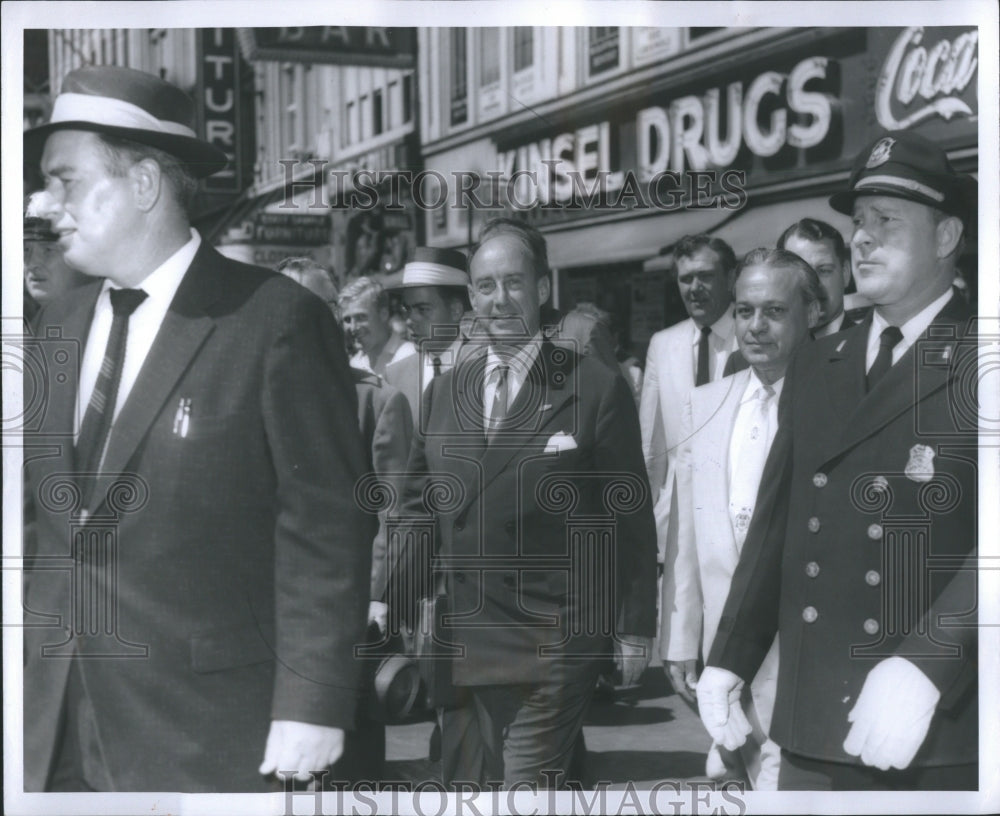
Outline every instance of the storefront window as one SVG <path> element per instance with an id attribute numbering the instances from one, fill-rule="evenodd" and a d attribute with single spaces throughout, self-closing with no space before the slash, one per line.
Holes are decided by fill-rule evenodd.
<path id="1" fill-rule="evenodd" d="M 531 67 L 533 63 L 533 28 L 529 27 L 515 27 L 514 32 L 514 71 L 518 72 Z"/>
<path id="2" fill-rule="evenodd" d="M 468 115 L 467 34 L 467 28 L 454 28 L 450 32 L 450 124 L 457 125 L 466 122 Z"/>
<path id="3" fill-rule="evenodd" d="M 372 111 L 373 133 L 375 135 L 381 134 L 384 129 L 383 114 L 383 93 L 381 89 L 373 90 L 372 101 Z"/>
<path id="4" fill-rule="evenodd" d="M 592 27 L 588 29 L 589 53 L 589 76 L 596 76 L 618 68 L 620 63 L 620 29 L 616 27 Z"/>
<path id="5" fill-rule="evenodd" d="M 480 87 L 486 87 L 498 82 L 500 78 L 500 30 L 497 26 L 479 29 L 479 47 L 481 61 L 480 70 Z"/>

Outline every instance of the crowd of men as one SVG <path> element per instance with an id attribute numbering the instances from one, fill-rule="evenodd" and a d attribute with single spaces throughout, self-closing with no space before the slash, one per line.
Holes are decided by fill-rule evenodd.
<path id="1" fill-rule="evenodd" d="M 677 284 L 689 318 L 653 335 L 644 368 L 622 357 L 609 316 L 589 303 L 555 322 L 545 237 L 522 221 L 489 221 L 470 253 L 421 247 L 404 269 L 399 290 L 408 336 L 392 325 L 387 292 L 372 278 L 353 279 L 340 292 L 327 271 L 306 259 L 289 259 L 274 273 L 224 258 L 191 228 L 187 209 L 197 180 L 223 168 L 226 156 L 194 135 L 192 101 L 162 79 L 125 69 L 95 66 L 68 74 L 49 123 L 25 134 L 26 157 L 39 162 L 47 187 L 32 200 L 25 255 L 36 337 L 77 343 L 79 372 L 72 389 L 52 387 L 38 428 L 26 440 L 24 780 L 32 791 L 268 791 L 286 771 L 305 781 L 330 767 L 329 780 L 379 779 L 384 755 L 381 672 L 393 647 L 418 654 L 439 730 L 442 783 L 557 788 L 581 781 L 582 726 L 595 689 L 615 661 L 624 685 L 637 683 L 657 648 L 675 692 L 696 708 L 713 741 L 705 773 L 746 779 L 754 790 L 977 789 L 978 722 L 975 631 L 976 435 L 954 406 L 956 364 L 962 359 L 971 312 L 952 286 L 976 199 L 974 181 L 954 173 L 942 149 L 909 131 L 885 134 L 858 155 L 847 187 L 830 204 L 854 220 L 849 247 L 832 225 L 812 219 L 775 227 L 774 243 L 741 258 L 717 236 L 687 235 L 673 246 Z M 843 296 L 852 276 L 870 311 L 846 315 Z M 44 568 L 70 555 L 72 570 Z"/>

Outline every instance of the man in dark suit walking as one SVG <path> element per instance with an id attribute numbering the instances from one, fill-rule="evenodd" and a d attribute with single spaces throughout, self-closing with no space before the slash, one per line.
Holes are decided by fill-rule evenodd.
<path id="1" fill-rule="evenodd" d="M 971 314 L 951 287 L 965 229 L 975 209 L 975 181 L 955 174 L 942 150 L 917 134 L 892 131 L 858 154 L 847 191 L 832 196 L 831 206 L 853 216 L 852 258 L 858 291 L 876 305 L 862 325 L 803 345 L 791 362 L 780 404 L 779 430 L 766 467 L 751 526 L 698 691 L 701 717 L 714 738 L 731 748 L 741 744 L 749 727 L 735 701 L 756 671 L 775 632 L 781 638 L 777 696 L 770 737 L 782 747 L 779 790 L 970 789 L 978 788 L 978 720 L 976 636 L 977 406 L 962 372 L 976 376 L 976 343 L 963 341 Z"/>
<path id="2" fill-rule="evenodd" d="M 626 382 L 599 363 L 542 340 L 540 306 L 548 299 L 550 283 L 544 237 L 523 223 L 500 218 L 486 225 L 470 264 L 470 296 L 477 319 L 470 336 L 483 336 L 485 347 L 430 383 L 424 398 L 424 421 L 415 431 L 403 504 L 406 516 L 418 523 L 432 513 L 436 520 L 435 567 L 443 577 L 451 615 L 437 631 L 442 650 L 452 646 L 451 673 L 461 705 L 451 723 L 460 757 L 454 780 L 554 787 L 563 785 L 602 660 L 615 648 L 627 683 L 638 677 L 648 660 L 655 627 L 655 529 L 643 465 L 637 413 Z M 422 553 L 410 542 L 393 578 L 404 583 Z"/>
<path id="3" fill-rule="evenodd" d="M 195 137 L 192 101 L 175 87 L 151 75 L 120 68 L 90 67 L 66 75 L 49 124 L 25 135 L 28 154 L 39 152 L 50 203 L 47 213 L 69 264 L 95 279 L 68 299 L 53 301 L 38 316 L 35 336 L 79 342 L 79 388 L 65 394 L 54 386 L 40 435 L 29 441 L 25 476 L 37 519 L 38 557 L 26 580 L 25 609 L 51 625 L 26 630 L 24 767 L 26 790 L 267 791 L 272 773 L 295 771 L 301 779 L 332 764 L 342 752 L 344 730 L 353 726 L 360 671 L 351 649 L 363 639 L 374 520 L 356 507 L 353 487 L 365 469 L 354 391 L 340 332 L 322 300 L 280 275 L 223 258 L 191 229 L 186 208 L 198 180 L 224 167 L 225 155 Z M 74 575 L 50 568 L 68 559 Z"/>

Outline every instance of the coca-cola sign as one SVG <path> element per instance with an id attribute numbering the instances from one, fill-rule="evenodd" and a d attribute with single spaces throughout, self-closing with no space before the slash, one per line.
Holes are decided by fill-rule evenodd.
<path id="1" fill-rule="evenodd" d="M 957 118 L 974 119 L 977 115 L 975 78 L 978 66 L 978 31 L 958 28 L 928 29 L 916 26 L 904 29 L 895 39 L 879 74 L 876 92 L 875 110 L 879 125 L 888 130 L 907 129 L 933 119 L 951 120 Z"/>

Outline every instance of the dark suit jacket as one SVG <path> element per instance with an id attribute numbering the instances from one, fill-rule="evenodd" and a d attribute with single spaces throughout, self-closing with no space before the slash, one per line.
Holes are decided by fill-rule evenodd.
<path id="1" fill-rule="evenodd" d="M 779 430 L 766 466 L 757 505 L 708 663 L 729 669 L 749 681 L 777 631 L 780 639 L 779 681 L 771 737 L 785 749 L 822 760 L 859 763 L 841 748 L 850 726 L 847 719 L 869 671 L 880 659 L 897 654 L 913 661 L 943 694 L 926 740 L 914 760 L 914 767 L 966 763 L 977 758 L 976 635 L 974 558 L 977 545 L 976 409 L 957 374 L 975 372 L 976 343 L 961 341 L 969 314 L 963 302 L 953 297 L 923 335 L 868 394 L 865 387 L 865 356 L 870 317 L 863 325 L 803 345 L 792 360 L 781 399 Z M 927 467 L 924 447 L 935 453 Z"/>
<path id="2" fill-rule="evenodd" d="M 370 600 L 383 600 L 386 582 L 386 534 L 385 517 L 393 508 L 394 499 L 398 501 L 412 438 L 412 421 L 406 396 L 377 375 L 364 370 L 352 367 L 351 372 L 354 378 L 358 402 L 358 419 L 368 458 L 368 469 L 390 492 L 385 496 L 378 490 L 370 496 L 373 500 L 371 509 L 379 513 L 379 527 L 373 543 Z M 375 501 L 381 498 L 389 501 Z"/>
<path id="3" fill-rule="evenodd" d="M 635 406 L 624 379 L 599 363 L 545 342 L 496 439 L 488 447 L 484 436 L 482 398 L 485 352 L 468 359 L 432 383 L 423 397 L 427 426 L 415 430 L 404 500 L 405 515 L 412 520 L 436 519 L 436 566 L 443 571 L 454 625 L 439 632 L 442 640 L 458 645 L 463 654 L 453 660 L 453 679 L 459 685 L 527 683 L 564 677 L 609 653 L 611 633 L 653 636 L 655 630 L 656 538 Z M 407 548 L 392 580 L 407 583 L 418 547 Z"/>
<path id="4" fill-rule="evenodd" d="M 367 468 L 357 423 L 355 394 L 339 330 L 321 300 L 285 277 L 226 259 L 204 242 L 184 277 L 110 438 L 88 530 L 111 529 L 119 542 L 114 573 L 94 548 L 73 549 L 73 391 L 50 381 L 51 396 L 40 433 L 26 441 L 26 474 L 37 517 L 38 569 L 28 571 L 25 601 L 28 611 L 48 615 L 47 626 L 26 630 L 25 703 L 25 780 L 28 790 L 42 789 L 51 758 L 70 660 L 73 653 L 92 703 L 104 759 L 116 790 L 251 791 L 268 789 L 257 772 L 272 718 L 352 727 L 360 672 L 351 648 L 364 637 L 374 518 L 358 509 L 353 486 Z M 45 308 L 37 323 L 40 338 L 51 327 L 84 348 L 100 280 Z M 90 625 L 74 617 L 72 602 L 96 594 L 117 603 L 117 638 L 73 637 L 70 629 Z M 175 422 L 182 399 L 191 400 L 186 432 Z M 119 476 L 134 487 L 134 494 L 108 488 Z"/>

